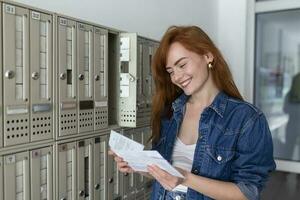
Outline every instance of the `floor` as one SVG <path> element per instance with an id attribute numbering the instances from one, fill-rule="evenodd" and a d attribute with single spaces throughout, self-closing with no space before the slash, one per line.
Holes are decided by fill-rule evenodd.
<path id="1" fill-rule="evenodd" d="M 286 172 L 276 171 L 272 173 L 270 178 L 265 188 L 262 192 L 262 196 L 261 197 L 262 200 L 300 200 L 300 174 L 288 173 Z"/>

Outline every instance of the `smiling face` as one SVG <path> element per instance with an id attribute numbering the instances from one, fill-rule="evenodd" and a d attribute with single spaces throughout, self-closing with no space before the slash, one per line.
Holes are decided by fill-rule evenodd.
<path id="1" fill-rule="evenodd" d="M 168 53 L 167 60 L 166 70 L 170 75 L 172 83 L 176 85 L 182 89 L 186 95 L 193 95 L 201 91 L 209 85 L 207 81 L 211 81 L 211 76 L 209 76 L 209 71 L 207 67 L 208 63 L 213 61 L 213 57 L 211 54 L 203 55 L 199 55 L 191 51 L 187 50 L 184 46 L 177 42 L 176 42 L 171 45 Z"/>

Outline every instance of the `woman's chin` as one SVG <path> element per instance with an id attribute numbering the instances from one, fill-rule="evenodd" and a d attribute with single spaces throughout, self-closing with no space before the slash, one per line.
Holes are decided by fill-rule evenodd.
<path id="1" fill-rule="evenodd" d="M 187 89 L 183 89 L 183 93 L 184 91 L 185 95 L 190 96 L 192 93 L 193 92 Z"/>

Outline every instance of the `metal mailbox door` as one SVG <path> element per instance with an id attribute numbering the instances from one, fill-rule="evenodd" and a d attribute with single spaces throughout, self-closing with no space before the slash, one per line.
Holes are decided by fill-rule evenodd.
<path id="1" fill-rule="evenodd" d="M 63 144 L 58 145 L 58 183 L 58 199 L 61 200 L 75 200 L 77 199 L 76 174 L 76 170 L 77 163 L 76 156 L 76 144 L 74 141 L 73 143 L 69 143 Z"/>
<path id="2" fill-rule="evenodd" d="M 31 171 L 31 200 L 52 200 L 53 198 L 53 154 L 52 147 L 47 147 L 45 148 L 33 150 L 30 152 L 31 160 L 31 167 L 30 165 Z"/>
<path id="3" fill-rule="evenodd" d="M 53 120 L 52 118 L 53 108 L 52 101 L 53 103 L 52 85 L 53 55 L 52 51 L 53 33 L 53 27 L 52 16 L 34 11 L 30 11 L 30 68 L 31 108 L 31 141 L 36 141 L 45 139 L 49 139 L 53 137 L 52 124 Z"/>
<path id="4" fill-rule="evenodd" d="M 60 136 L 68 135 L 77 133 L 77 116 L 76 83 L 76 68 L 77 64 L 76 49 L 76 22 L 71 20 L 60 17 L 58 17 L 58 71 L 58 76 L 59 110 L 59 118 L 58 125 L 59 129 L 58 131 Z"/>
<path id="5" fill-rule="evenodd" d="M 4 157 L 0 156 L 0 200 L 3 200 L 4 191 L 2 190 L 4 189 L 3 186 L 4 188 L 3 181 L 3 158 Z"/>
<path id="6" fill-rule="evenodd" d="M 144 199 L 144 189 L 145 177 L 143 175 L 136 173 L 134 175 L 135 183 L 134 181 L 135 186 L 134 187 L 136 191 L 136 199 Z M 144 139 L 143 128 L 138 128 L 137 130 L 136 128 L 133 136 L 134 140 L 135 141 L 141 144 L 144 144 Z"/>
<path id="7" fill-rule="evenodd" d="M 21 152 L 23 153 L 19 153 L 5 156 L 4 159 L 4 199 L 10 200 L 11 199 L 15 199 L 30 200 L 30 184 L 29 177 L 30 179 L 29 172 L 29 153 L 27 152 Z"/>
<path id="8" fill-rule="evenodd" d="M 95 27 L 94 30 L 94 130 L 99 130 L 108 126 L 108 30 L 102 29 Z"/>
<path id="9" fill-rule="evenodd" d="M 7 4 L 3 4 L 3 72 L 4 78 L 3 82 L 4 118 L 4 145 L 6 146 L 29 142 L 29 64 L 29 10 Z"/>
<path id="10" fill-rule="evenodd" d="M 94 64 L 93 53 L 94 52 L 93 45 L 94 41 L 93 32 L 93 28 L 92 26 L 80 23 L 77 23 L 77 56 L 78 60 L 77 65 L 77 79 L 78 77 L 77 84 L 78 102 L 79 106 L 78 113 L 78 132 L 80 133 L 94 130 L 93 118 L 94 118 L 93 111 L 94 113 L 94 93 L 93 88 L 94 78 L 93 73 L 94 75 L 94 67 L 93 62 Z"/>
<path id="11" fill-rule="evenodd" d="M 123 187 L 123 198 L 129 199 L 133 199 L 135 198 L 136 188 L 135 190 L 136 182 L 135 184 L 136 175 L 133 173 L 124 173 L 126 174 L 122 174 L 123 178 L 123 183 L 122 181 Z M 130 132 L 124 133 L 124 137 L 125 136 L 133 140 L 136 139 L 134 135 L 135 135 L 135 131 L 134 133 L 132 129 Z"/>
<path id="12" fill-rule="evenodd" d="M 144 60 L 144 56 L 143 45 L 144 47 L 143 41 L 140 37 L 136 40 L 138 41 L 137 44 L 137 107 L 139 110 L 144 108 L 145 106 L 145 105 L 144 86 L 142 85 L 144 84 L 143 79 Z"/>
<path id="13" fill-rule="evenodd" d="M 121 33 L 120 36 L 120 80 L 119 85 L 120 83 L 119 110 L 119 125 L 127 127 L 136 127 L 137 113 L 137 82 L 137 33 Z"/>
<path id="14" fill-rule="evenodd" d="M 3 105 L 2 98 L 0 98 L 0 126 L 3 127 Z M 0 95 L 1 97 L 3 96 L 2 89 L 3 91 L 2 82 L 2 70 L 0 70 Z M 0 131 L 0 148 L 2 147 L 3 143 L 3 128 L 1 128 Z M 0 53 L 0 68 L 3 69 L 2 62 L 2 50 L 3 48 L 1 48 Z M 2 31 L 0 31 L 0 46 L 2 47 Z M 0 9 L 0 20 L 2 23 L 2 9 Z M 0 200 L 2 200 L 1 197 L 1 195 L 0 196 Z M 2 194 L 4 193 L 0 193 Z M 1 28 L 2 30 L 2 27 Z"/>
<path id="15" fill-rule="evenodd" d="M 108 149 L 108 137 L 106 136 L 103 136 L 95 138 L 94 151 L 94 199 L 104 200 L 109 199 L 108 190 L 108 172 L 107 174 L 108 168 L 108 153 L 107 155 Z"/>
<path id="16" fill-rule="evenodd" d="M 93 174 L 93 145 L 94 141 L 91 139 L 81 141 L 77 142 L 77 199 L 80 200 L 92 200 L 94 195 Z"/>
<path id="17" fill-rule="evenodd" d="M 108 184 L 107 182 L 108 188 L 108 199 L 117 200 L 121 200 L 122 198 L 122 188 L 121 175 L 117 168 L 116 162 L 114 160 L 112 156 L 109 156 L 108 159 L 107 168 Z"/>

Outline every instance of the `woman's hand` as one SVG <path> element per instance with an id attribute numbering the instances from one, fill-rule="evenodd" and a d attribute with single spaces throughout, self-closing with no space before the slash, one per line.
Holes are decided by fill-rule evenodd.
<path id="1" fill-rule="evenodd" d="M 116 161 L 117 165 L 119 171 L 125 173 L 131 173 L 135 171 L 129 166 L 128 167 L 128 163 L 123 160 L 123 158 L 122 158 L 117 155 L 111 150 L 109 150 L 108 153 L 109 155 L 113 156 L 115 161 Z"/>
<path id="2" fill-rule="evenodd" d="M 155 165 L 149 165 L 148 168 L 149 173 L 167 190 L 170 191 L 176 187 L 178 185 L 184 182 L 184 179 L 182 178 L 177 177 L 170 174 L 164 170 Z M 185 176 L 187 172 L 184 170 L 179 168 L 175 168 L 184 176 Z"/>

